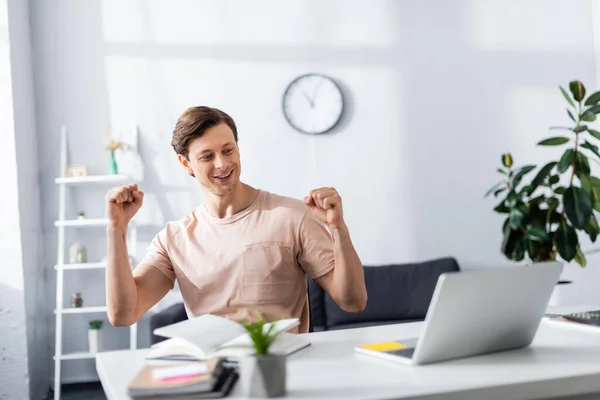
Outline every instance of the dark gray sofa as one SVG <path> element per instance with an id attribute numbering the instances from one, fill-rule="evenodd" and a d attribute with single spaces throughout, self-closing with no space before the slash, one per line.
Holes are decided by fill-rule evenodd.
<path id="1" fill-rule="evenodd" d="M 308 278 L 308 290 L 311 321 L 310 331 L 320 331 L 420 321 L 424 319 L 438 279 L 442 273 L 461 271 L 455 258 L 447 257 L 417 263 L 405 264 L 395 264 L 376 266 L 364 266 L 365 280 L 368 296 L 367 306 L 362 313 L 351 313 L 343 311 L 335 302 L 320 286 Z M 151 333 L 156 328 L 188 319 L 182 303 L 178 303 L 152 316 L 150 320 Z M 151 343 L 156 343 L 164 339 L 152 334 Z"/>

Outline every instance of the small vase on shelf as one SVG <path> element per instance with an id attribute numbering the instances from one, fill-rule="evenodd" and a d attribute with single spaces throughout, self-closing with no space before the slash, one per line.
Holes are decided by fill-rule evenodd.
<path id="1" fill-rule="evenodd" d="M 110 151 L 110 159 L 111 157 L 109 173 L 114 175 L 118 174 L 118 166 L 116 161 L 115 152 L 118 149 L 123 147 L 123 143 L 116 141 L 112 138 L 111 137 L 106 147 L 106 149 Z"/>
<path id="2" fill-rule="evenodd" d="M 102 350 L 102 346 L 100 342 L 100 330 L 104 322 L 100 320 L 89 321 L 88 335 L 89 353 L 95 354 Z"/>

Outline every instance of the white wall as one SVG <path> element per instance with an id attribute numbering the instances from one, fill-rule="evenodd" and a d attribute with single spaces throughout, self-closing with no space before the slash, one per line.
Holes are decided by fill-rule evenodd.
<path id="1" fill-rule="evenodd" d="M 28 1 L 13 0 L 9 2 L 9 23 L 11 42 L 11 52 L 16 156 L 17 160 L 18 192 L 22 258 L 24 279 L 28 354 L 36 356 L 29 357 L 30 392 L 31 399 L 40 399 L 47 394 L 50 384 L 47 378 L 51 374 L 52 368 L 51 328 L 49 324 L 51 317 L 47 312 L 47 280 L 52 271 L 44 268 L 42 225 L 40 207 L 40 199 L 38 143 L 34 99 L 29 6 Z"/>
<path id="2" fill-rule="evenodd" d="M 517 163 L 543 162 L 559 153 L 535 148 L 534 143 L 548 135 L 548 126 L 567 122 L 558 85 L 580 78 L 591 90 L 597 88 L 593 37 L 592 0 L 398 1 L 236 1 L 60 1 L 31 3 L 44 235 L 45 265 L 49 272 L 56 259 L 57 188 L 52 182 L 58 172 L 60 127 L 63 123 L 70 129 L 70 162 L 87 164 L 93 173 L 105 173 L 109 158 L 104 148 L 108 124 L 134 119 L 140 126 L 142 151 L 146 169 L 144 221 L 150 224 L 139 233 L 143 248 L 164 223 L 188 213 L 202 198 L 193 180 L 182 172 L 169 145 L 174 122 L 187 106 L 204 104 L 222 108 L 233 116 L 239 125 L 244 180 L 260 188 L 300 198 L 310 189 L 322 185 L 335 186 L 344 198 L 345 214 L 357 249 L 365 265 L 409 261 L 452 255 L 467 269 L 507 264 L 500 252 L 502 218 L 493 213 L 494 201 L 482 199 L 485 192 L 497 179 L 495 171 L 502 152 L 511 151 Z M 325 137 L 306 137 L 288 126 L 281 112 L 281 97 L 289 81 L 306 72 L 322 72 L 341 82 L 348 99 L 348 112 L 341 127 Z M 90 302 L 103 302 L 103 275 L 91 280 L 74 274 L 65 291 L 81 290 Z M 72 213 L 102 214 L 103 192 L 73 192 Z M 100 258 L 104 248 L 103 231 L 80 231 L 93 257 Z M 73 317 L 73 334 L 67 345 L 84 347 L 84 320 Z M 94 373 L 92 365 L 65 364 L 65 375 L 75 378 Z M 127 334 L 116 328 L 108 328 L 117 345 L 126 343 Z M 582 286 L 585 296 L 594 296 L 594 285 Z M 142 328 L 139 339 L 148 340 Z"/>
<path id="3" fill-rule="evenodd" d="M 15 153 L 15 127 L 13 112 L 17 105 L 13 103 L 12 71 L 11 58 L 14 54 L 12 43 L 13 37 L 12 20 L 9 27 L 9 14 L 12 18 L 12 13 L 6 0 L 0 0 L 0 89 L 0 151 L 0 183 L 3 193 L 0 209 L 0 225 L 2 229 L 2 238 L 0 242 L 0 312 L 0 399 L 28 399 L 30 394 L 29 387 L 26 319 L 25 294 L 24 272 L 21 248 L 21 236 L 17 167 L 17 161 Z"/>

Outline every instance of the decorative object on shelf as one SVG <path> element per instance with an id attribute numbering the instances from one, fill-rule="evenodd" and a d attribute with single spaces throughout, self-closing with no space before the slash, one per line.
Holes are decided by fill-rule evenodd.
<path id="1" fill-rule="evenodd" d="M 106 147 L 106 149 L 110 151 L 110 167 L 109 171 L 111 174 L 115 174 L 115 175 L 119 173 L 118 165 L 116 160 L 115 151 L 124 147 L 123 143 L 119 141 L 117 141 L 112 137 L 110 137 L 109 141 Z"/>
<path id="2" fill-rule="evenodd" d="M 66 176 L 69 177 L 83 177 L 88 176 L 88 167 L 84 165 L 69 165 L 68 167 L 67 165 Z"/>
<path id="3" fill-rule="evenodd" d="M 78 217 L 79 220 L 81 220 L 85 219 L 85 213 L 83 212 L 79 212 Z"/>
<path id="4" fill-rule="evenodd" d="M 109 131 L 109 143 L 112 141 L 121 145 L 114 150 L 114 159 L 119 174 L 127 175 L 139 180 L 143 180 L 144 170 L 143 164 L 138 149 L 138 132 L 137 125 L 133 124 L 123 124 Z"/>
<path id="5" fill-rule="evenodd" d="M 71 247 L 69 252 L 70 258 L 70 263 L 73 264 L 87 263 L 87 251 L 84 245 L 78 242 L 75 242 Z"/>
<path id="6" fill-rule="evenodd" d="M 502 201 L 493 209 L 497 212 L 506 215 L 502 228 L 503 236 L 501 251 L 509 260 L 520 261 L 527 257 L 534 262 L 554 260 L 559 256 L 567 262 L 575 261 L 584 268 L 588 262 L 581 248 L 578 233 L 585 233 L 593 243 L 597 240 L 600 230 L 594 210 L 600 212 L 600 179 L 591 173 L 589 158 L 600 159 L 600 153 L 597 145 L 592 143 L 600 138 L 600 132 L 592 129 L 589 123 L 596 121 L 596 115 L 600 113 L 600 90 L 587 97 L 584 85 L 579 81 L 569 82 L 570 95 L 564 88 L 559 87 L 565 100 L 568 104 L 567 113 L 573 124 L 569 127 L 551 127 L 555 129 L 567 131 L 565 135 L 549 137 L 539 142 L 538 146 L 555 146 L 568 145 L 559 160 L 551 161 L 541 167 L 533 179 L 523 184 L 526 175 L 535 169 L 537 165 L 527 165 L 513 169 L 513 159 L 510 153 L 502 154 L 502 167 L 497 170 L 502 175 L 502 179 L 488 191 L 487 196 L 493 193 L 495 197 L 504 193 Z"/>
<path id="7" fill-rule="evenodd" d="M 72 307 L 77 308 L 81 308 L 83 305 L 83 300 L 80 292 L 73 292 L 72 295 L 71 299 L 71 303 Z"/>
<path id="8" fill-rule="evenodd" d="M 89 349 L 90 353 L 94 354 L 102 350 L 100 330 L 101 330 L 103 324 L 103 320 L 93 320 L 89 322 L 88 335 Z"/>
<path id="9" fill-rule="evenodd" d="M 250 322 L 242 323 L 249 336 L 256 355 L 240 358 L 240 377 L 242 385 L 242 390 L 245 396 L 254 397 L 276 397 L 283 396 L 286 392 L 286 359 L 285 355 L 279 355 L 269 354 L 269 348 L 276 338 L 278 333 L 275 329 L 275 324 L 271 324 L 269 330 L 264 327 L 266 320 L 261 317 L 254 322 Z"/>
<path id="10" fill-rule="evenodd" d="M 311 73 L 300 76 L 293 80 L 286 89 L 283 97 L 282 106 L 284 117 L 293 128 L 303 133 L 316 135 L 325 133 L 333 129 L 340 122 L 344 109 L 344 97 L 341 89 L 332 78 L 321 74 Z"/>

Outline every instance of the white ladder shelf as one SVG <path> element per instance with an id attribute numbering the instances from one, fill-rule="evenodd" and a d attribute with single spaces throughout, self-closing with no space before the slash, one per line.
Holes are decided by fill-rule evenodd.
<path id="1" fill-rule="evenodd" d="M 63 354 L 62 344 L 63 340 L 63 315 L 88 313 L 106 315 L 106 306 L 71 308 L 65 308 L 63 303 L 64 295 L 64 271 L 101 269 L 106 268 L 106 264 L 102 262 L 91 262 L 75 264 L 65 263 L 65 229 L 72 227 L 78 228 L 91 227 L 108 227 L 108 219 L 104 218 L 92 219 L 66 219 L 66 206 L 67 186 L 90 185 L 106 185 L 113 186 L 129 184 L 139 181 L 130 175 L 96 175 L 80 177 L 66 177 L 68 164 L 67 129 L 63 127 L 61 133 L 61 147 L 60 176 L 54 180 L 59 186 L 59 201 L 58 220 L 54 222 L 58 232 L 58 242 L 57 263 L 54 268 L 56 272 L 56 307 L 54 311 L 56 320 L 55 335 L 55 350 L 54 399 L 59 400 L 61 395 L 61 361 L 71 360 L 95 359 L 96 354 L 88 352 L 79 352 Z M 137 256 L 137 226 L 133 220 L 128 231 L 128 246 L 129 254 Z M 129 326 L 129 349 L 137 349 L 137 323 Z M 104 192 L 98 194 L 104 197 Z"/>

